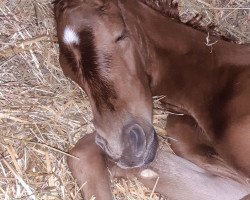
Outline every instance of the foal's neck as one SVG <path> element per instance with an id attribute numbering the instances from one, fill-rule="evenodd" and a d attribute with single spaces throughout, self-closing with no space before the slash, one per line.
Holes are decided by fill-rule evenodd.
<path id="1" fill-rule="evenodd" d="M 213 37 L 206 33 L 197 30 L 184 24 L 179 23 L 169 18 L 163 16 L 143 4 L 142 7 L 141 12 L 138 13 L 141 20 L 141 25 L 148 39 L 148 43 L 150 47 L 151 56 L 150 65 L 147 69 L 152 78 L 151 88 L 152 88 L 153 95 L 166 95 L 171 100 L 178 103 L 186 95 L 197 95 L 194 88 L 203 87 L 200 91 L 204 92 L 203 96 L 210 95 L 218 80 L 221 80 L 223 88 L 223 78 L 225 80 L 238 70 L 236 68 L 245 68 L 246 66 L 250 66 L 250 61 L 249 57 L 250 53 L 250 46 L 239 45 L 225 41 L 217 37 Z"/>

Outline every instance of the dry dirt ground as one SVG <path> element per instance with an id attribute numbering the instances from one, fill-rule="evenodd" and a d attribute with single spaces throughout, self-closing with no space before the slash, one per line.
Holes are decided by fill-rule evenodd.
<path id="1" fill-rule="evenodd" d="M 55 31 L 51 1 L 47 0 L 0 0 L 0 154 L 0 199 L 6 200 L 15 199 L 26 199 L 51 200 L 62 199 L 66 200 L 75 199 L 81 199 L 78 188 L 67 167 L 65 161 L 68 154 L 66 153 L 77 141 L 82 135 L 93 132 L 92 115 L 88 100 L 85 94 L 76 84 L 64 77 L 58 63 L 58 46 Z M 190 19 L 198 13 L 203 16 L 202 25 L 214 24 L 219 34 L 232 37 L 239 43 L 245 43 L 250 42 L 250 11 L 250 0 L 192 0 L 188 1 L 178 0 L 181 18 L 184 22 Z M 127 180 L 113 180 L 113 189 L 116 199 L 138 200 L 147 199 L 152 196 L 151 200 L 166 199 L 145 188 L 136 180 Z M 164 120 L 167 115 L 157 101 L 160 97 L 155 97 L 154 123 L 161 140 L 161 147 L 167 147 L 164 137 Z M 156 6 L 161 6 L 167 0 L 155 0 Z"/>

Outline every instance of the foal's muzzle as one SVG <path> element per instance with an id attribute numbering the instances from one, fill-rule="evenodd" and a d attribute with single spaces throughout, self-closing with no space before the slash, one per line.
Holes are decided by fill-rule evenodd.
<path id="1" fill-rule="evenodd" d="M 117 141 L 119 145 L 122 145 L 122 153 L 118 158 L 116 152 L 112 152 L 112 146 L 109 146 L 109 142 L 97 134 L 96 137 L 96 142 L 104 151 L 108 156 L 112 159 L 122 168 L 127 168 L 140 167 L 148 164 L 154 160 L 156 153 L 158 145 L 158 141 L 156 133 L 153 127 L 149 128 L 148 127 L 146 132 L 140 125 L 136 124 L 131 124 L 133 125 L 128 125 L 123 128 L 121 138 L 121 144 Z"/>
<path id="2" fill-rule="evenodd" d="M 124 148 L 121 156 L 118 162 L 118 165 L 123 168 L 141 167 L 153 161 L 154 158 L 157 150 L 158 144 L 158 142 L 156 134 L 154 129 L 152 127 L 149 132 L 145 132 L 140 125 L 136 124 L 126 127 L 124 127 L 123 136 L 122 135 L 123 140 Z"/>

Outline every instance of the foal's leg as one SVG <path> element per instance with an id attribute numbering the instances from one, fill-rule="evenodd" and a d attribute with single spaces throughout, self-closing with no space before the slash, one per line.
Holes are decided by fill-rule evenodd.
<path id="1" fill-rule="evenodd" d="M 168 135 L 171 139 L 170 140 L 171 147 L 177 155 L 188 160 L 192 162 L 213 174 L 214 174 L 238 180 L 244 180 L 244 178 L 237 173 L 225 162 L 221 159 L 214 149 L 209 143 L 206 137 L 202 132 L 193 118 L 187 115 L 169 115 L 167 120 L 167 124 L 166 128 Z"/>
<path id="2" fill-rule="evenodd" d="M 155 191 L 160 193 L 171 199 L 182 200 L 237 200 L 244 197 L 250 193 L 250 186 L 245 183 L 241 183 L 232 179 L 228 177 L 222 177 L 214 175 L 194 164 L 186 160 L 171 153 L 164 151 L 159 150 L 156 159 L 147 168 L 143 168 L 128 170 L 124 170 L 120 168 L 115 165 L 110 165 L 111 172 L 114 176 L 118 176 L 131 178 L 132 177 L 136 177 L 147 187 L 152 189 L 156 183 L 158 177 L 159 177 L 157 185 Z"/>
<path id="3" fill-rule="evenodd" d="M 218 151 L 223 157 L 227 161 L 231 164 L 237 169 L 241 171 L 245 174 L 250 178 L 250 114 L 249 116 L 243 117 L 236 120 L 235 121 L 235 122 L 230 124 L 226 130 L 224 134 L 217 142 L 216 147 Z"/>
<path id="4" fill-rule="evenodd" d="M 193 118 L 187 115 L 172 115 L 172 114 L 168 116 L 167 121 L 166 129 L 169 137 L 171 138 L 169 142 L 170 142 L 172 148 L 176 154 L 193 162 L 198 162 L 196 161 L 201 160 L 204 162 L 211 162 L 212 160 L 212 156 L 216 154 L 215 150 L 210 146 L 208 141 L 207 141 L 205 136 L 201 131 L 196 122 Z"/>
<path id="5" fill-rule="evenodd" d="M 112 196 L 110 186 L 110 181 L 109 176 L 106 165 L 105 158 L 101 150 L 95 143 L 95 134 L 94 133 L 87 135 L 78 141 L 74 148 L 69 153 L 79 158 L 79 160 L 75 158 L 69 157 L 67 161 L 69 168 L 72 174 L 77 181 L 78 185 L 81 189 L 81 194 L 86 200 L 90 200 L 92 196 L 96 196 L 96 200 L 112 200 Z"/>
<path id="6" fill-rule="evenodd" d="M 159 181 L 155 190 L 173 199 L 184 200 L 208 200 L 215 199 L 219 200 L 223 199 L 232 200 L 242 198 L 250 192 L 250 187 L 240 183 L 231 179 L 214 176 L 210 174 L 205 170 L 184 159 L 170 153 L 159 150 L 155 161 L 147 168 L 140 168 L 129 170 L 125 170 L 118 167 L 110 161 L 106 161 L 111 173 L 115 177 L 136 177 L 149 188 L 153 188 L 153 187 L 158 176 L 159 176 Z M 112 196 L 110 188 L 110 182 L 106 164 L 104 157 L 100 149 L 94 142 L 95 134 L 90 134 L 79 140 L 75 147 L 69 152 L 81 159 L 68 158 L 68 164 L 73 175 L 77 180 L 79 187 L 86 183 L 81 190 L 82 195 L 88 200 L 92 197 L 92 195 L 96 197 L 96 200 L 112 200 Z"/>

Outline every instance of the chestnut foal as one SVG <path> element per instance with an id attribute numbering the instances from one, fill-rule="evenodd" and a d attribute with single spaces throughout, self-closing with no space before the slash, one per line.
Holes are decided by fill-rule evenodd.
<path id="1" fill-rule="evenodd" d="M 142 181 L 151 183 L 152 177 L 161 176 L 157 191 L 177 199 L 234 199 L 241 198 L 249 193 L 249 186 L 245 181 L 246 177 L 250 177 L 250 133 L 249 128 L 250 107 L 247 102 L 250 98 L 249 78 L 250 74 L 250 47 L 233 44 L 208 35 L 179 23 L 158 13 L 139 1 L 127 0 L 120 1 L 112 0 L 70 0 L 56 0 L 55 5 L 55 11 L 60 49 L 60 63 L 65 74 L 70 77 L 85 90 L 90 100 L 94 117 L 94 122 L 97 132 L 93 135 L 79 141 L 72 153 L 80 157 L 80 161 L 69 159 L 69 167 L 80 184 L 88 180 L 88 186 L 84 189 L 87 199 L 89 194 L 94 194 L 100 199 L 111 199 L 104 159 L 101 152 L 94 144 L 94 136 L 96 142 L 114 163 L 123 168 L 143 167 L 128 173 L 136 175 L 140 178 L 145 178 L 147 173 L 140 173 L 141 169 L 152 161 L 156 155 L 157 141 L 152 124 L 152 95 L 166 95 L 162 102 L 166 105 L 166 109 L 184 116 L 169 115 L 166 129 L 169 135 L 176 140 L 171 140 L 172 147 L 177 154 L 185 159 L 159 151 L 156 160 L 150 165 L 153 171 L 147 171 L 150 181 L 146 178 Z M 228 165 L 233 166 L 242 176 L 233 171 Z M 101 181 L 99 174 L 106 173 Z M 220 160 L 219 156 L 226 160 L 227 164 Z M 209 41 L 216 42 L 213 46 L 209 45 Z M 91 160 L 96 162 L 90 166 Z M 189 160 L 198 165 L 191 164 Z M 118 169 L 114 164 L 112 168 Z M 123 175 L 124 170 L 119 170 Z M 91 174 L 92 169 L 95 173 Z"/>

